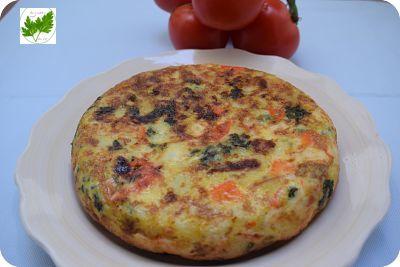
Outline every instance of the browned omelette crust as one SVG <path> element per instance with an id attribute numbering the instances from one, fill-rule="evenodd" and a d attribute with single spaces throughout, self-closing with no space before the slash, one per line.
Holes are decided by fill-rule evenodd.
<path id="1" fill-rule="evenodd" d="M 338 180 L 338 155 L 335 129 L 329 117 L 312 99 L 293 86 L 270 74 L 245 68 L 207 64 L 172 67 L 138 74 L 114 87 L 98 98 L 82 117 L 72 144 L 72 163 L 77 194 L 85 209 L 93 218 L 114 234 L 132 245 L 155 252 L 176 254 L 191 259 L 229 259 L 260 249 L 277 241 L 289 239 L 299 233 L 326 204 L 333 192 Z"/>

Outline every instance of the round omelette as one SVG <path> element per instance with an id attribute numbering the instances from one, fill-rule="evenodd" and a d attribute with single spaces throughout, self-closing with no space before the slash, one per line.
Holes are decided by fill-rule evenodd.
<path id="1" fill-rule="evenodd" d="M 339 169 L 336 130 L 328 115 L 308 96 L 290 84 L 270 74 L 241 67 L 207 64 L 176 66 L 138 74 L 110 89 L 95 101 L 82 116 L 72 144 L 72 165 L 77 195 L 88 214 L 112 233 L 132 245 L 153 252 L 175 254 L 186 258 L 202 260 L 234 258 L 295 236 L 307 226 L 316 214 L 326 206 L 337 184 Z"/>

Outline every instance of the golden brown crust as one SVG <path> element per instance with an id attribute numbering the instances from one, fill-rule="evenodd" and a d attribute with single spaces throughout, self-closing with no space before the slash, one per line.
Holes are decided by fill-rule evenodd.
<path id="1" fill-rule="evenodd" d="M 72 163 L 77 194 L 88 214 L 111 232 L 130 244 L 154 252 L 176 254 L 186 258 L 202 260 L 235 258 L 279 241 L 290 239 L 306 227 L 318 212 L 322 210 L 331 197 L 338 180 L 339 167 L 335 128 L 327 114 L 309 97 L 291 85 L 270 74 L 245 68 L 208 64 L 171 67 L 138 74 L 114 87 L 98 98 L 82 117 L 73 141 L 72 152 Z"/>

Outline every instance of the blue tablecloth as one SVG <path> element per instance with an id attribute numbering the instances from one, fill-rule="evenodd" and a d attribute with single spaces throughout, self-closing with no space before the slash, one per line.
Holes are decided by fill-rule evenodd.
<path id="1" fill-rule="evenodd" d="M 7 260 L 16 266 L 54 266 L 48 255 L 27 236 L 19 218 L 19 194 L 13 179 L 16 160 L 26 146 L 30 130 L 34 122 L 69 90 L 81 80 L 106 70 L 130 58 L 156 54 L 160 52 L 173 49 L 167 34 L 168 14 L 158 9 L 151 0 L 97 1 L 86 1 L 70 0 L 66 1 L 26 0 L 18 3 L 0 23 L 0 185 L 0 249 Z M 374 117 L 380 135 L 391 148 L 393 159 L 391 182 L 392 203 L 388 213 L 366 242 L 355 266 L 384 266 L 394 259 L 400 247 L 399 193 L 400 173 L 400 74 L 400 21 L 398 13 L 390 4 L 381 1 L 343 0 L 336 1 L 302 0 L 299 4 L 299 10 L 302 18 L 300 24 L 302 38 L 300 47 L 292 60 L 300 66 L 311 71 L 324 74 L 336 80 L 346 92 L 364 103 Z M 57 7 L 57 45 L 19 45 L 19 11 L 20 7 Z"/>

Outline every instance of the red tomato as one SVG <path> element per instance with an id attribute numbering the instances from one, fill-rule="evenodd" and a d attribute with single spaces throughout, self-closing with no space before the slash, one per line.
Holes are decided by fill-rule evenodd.
<path id="1" fill-rule="evenodd" d="M 155 0 L 155 3 L 162 9 L 166 11 L 171 13 L 175 8 L 184 4 L 191 3 L 191 0 Z"/>
<path id="2" fill-rule="evenodd" d="M 298 28 L 296 24 L 298 20 L 296 7 L 293 0 L 288 1 L 291 9 L 290 12 L 284 3 L 279 0 L 266 0 L 262 8 L 262 10 L 254 22 L 253 22 L 245 28 L 232 33 L 232 39 L 234 47 L 246 50 L 254 53 L 261 54 L 276 55 L 287 58 L 290 58 L 298 48 L 300 36 Z"/>
<path id="3" fill-rule="evenodd" d="M 171 41 L 176 49 L 183 49 L 194 48 L 203 49 L 222 48 L 226 46 L 229 37 L 228 33 L 215 29 L 210 28 L 200 23 L 194 14 L 192 4 L 188 4 L 176 8 L 169 19 L 169 33 Z"/>
<path id="4" fill-rule="evenodd" d="M 196 15 L 202 23 L 210 27 L 222 30 L 236 30 L 242 28 L 253 21 L 259 13 L 263 4 L 264 0 L 192 0 Z"/>

